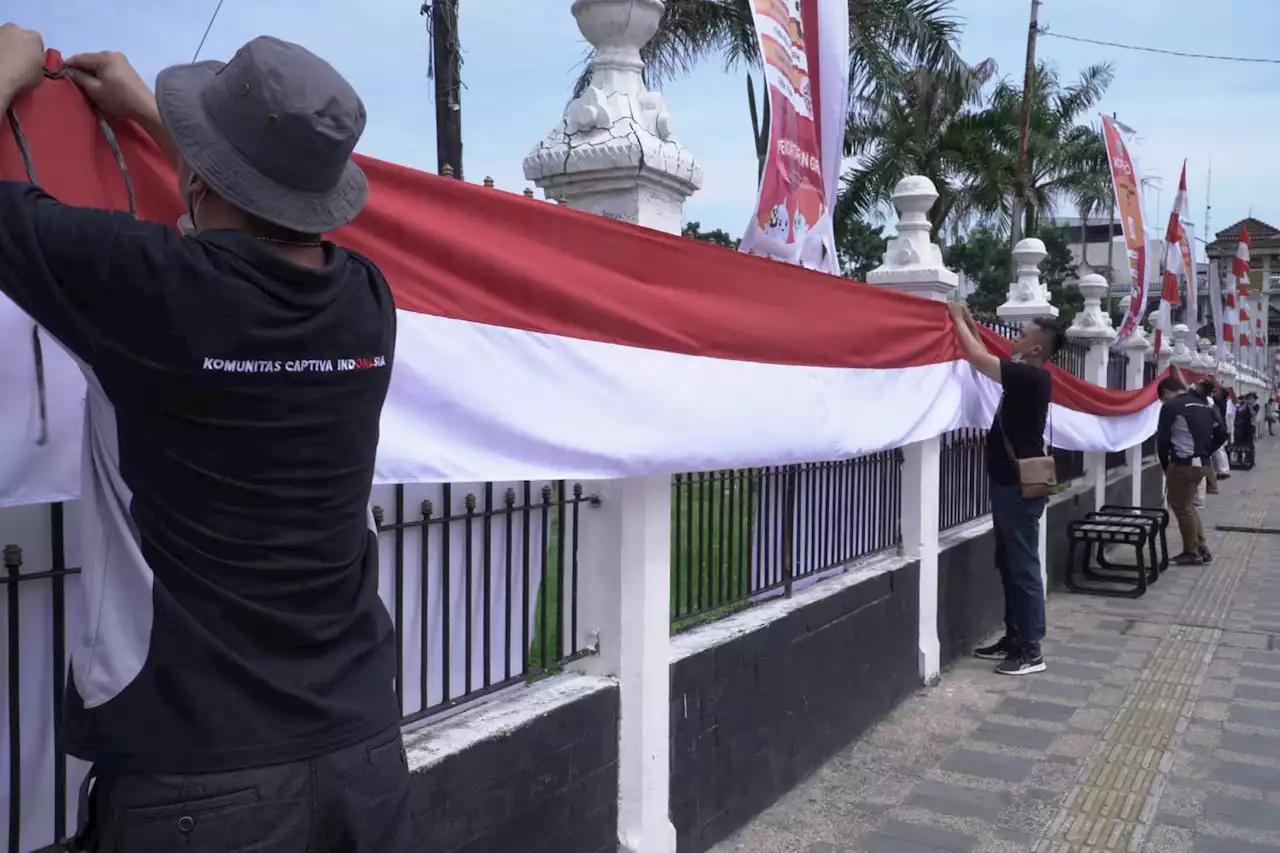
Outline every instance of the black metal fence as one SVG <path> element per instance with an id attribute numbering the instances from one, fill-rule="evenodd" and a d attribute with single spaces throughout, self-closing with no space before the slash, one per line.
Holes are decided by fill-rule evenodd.
<path id="1" fill-rule="evenodd" d="M 394 485 L 390 517 L 383 506 L 372 508 L 380 532 L 380 565 L 391 567 L 389 604 L 397 635 L 397 695 L 405 723 L 413 722 L 555 670 L 585 652 L 578 648 L 578 544 L 583 505 L 599 500 L 584 493 L 581 484 L 552 483 L 480 484 L 471 492 L 447 483 L 432 487 L 436 497 L 420 500 L 406 513 L 406 486 Z M 389 581 L 384 571 L 382 587 L 385 595 Z"/>
<path id="2" fill-rule="evenodd" d="M 940 461 L 940 481 L 939 530 L 947 530 L 980 517 L 990 512 L 990 485 L 986 465 L 986 429 L 962 428 L 944 434 L 941 438 Z"/>
<path id="3" fill-rule="evenodd" d="M 1107 388 L 1114 390 L 1125 390 L 1129 365 L 1129 357 L 1127 353 L 1116 351 L 1112 351 L 1109 355 L 1107 377 Z"/>
<path id="4" fill-rule="evenodd" d="M 1144 361 L 1143 381 L 1145 385 L 1155 381 L 1158 374 L 1158 366 L 1156 362 L 1152 361 Z M 1156 451 L 1155 444 L 1155 437 L 1153 433 L 1142 445 L 1142 456 L 1145 458 L 1154 455 Z"/>
<path id="5" fill-rule="evenodd" d="M 470 491 L 445 484 L 429 487 L 377 487 L 392 498 L 373 510 L 378 525 L 381 569 L 380 591 L 392 615 L 397 635 L 397 694 L 405 723 L 439 714 L 496 691 L 540 677 L 589 652 L 578 647 L 578 542 L 585 506 L 598 500 L 574 483 L 479 484 Z M 47 519 L 32 515 L 32 528 L 49 529 L 48 542 L 28 540 L 30 547 L 8 546 L 3 550 L 5 610 L 7 761 L 0 783 L 7 785 L 5 853 L 25 853 L 63 839 L 68 833 L 68 789 L 77 786 L 84 767 L 66 755 L 62 739 L 61 713 L 65 690 L 67 650 L 67 600 L 80 569 L 67 564 L 64 504 L 14 510 L 47 513 Z M 407 490 L 432 488 L 432 498 L 406 502 Z M 36 770 L 42 784 L 23 786 Z M 52 747 L 35 750 L 52 732 Z"/>
<path id="6" fill-rule="evenodd" d="M 796 583 L 901 542 L 900 512 L 902 451 L 895 449 L 842 461 L 729 471 L 715 471 L 676 475 L 672 481 L 672 555 L 671 610 L 674 627 L 684 628 L 750 603 L 754 599 L 780 590 L 789 594 Z"/>

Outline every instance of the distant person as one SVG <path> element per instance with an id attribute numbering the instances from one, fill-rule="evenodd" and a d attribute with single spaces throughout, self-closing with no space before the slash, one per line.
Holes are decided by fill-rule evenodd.
<path id="1" fill-rule="evenodd" d="M 1280 418 L 1280 413 L 1278 413 L 1276 400 L 1273 398 L 1266 401 L 1265 408 L 1265 419 L 1267 426 L 1269 436 L 1275 436 L 1275 427 Z"/>
<path id="2" fill-rule="evenodd" d="M 977 657 L 1000 661 L 995 672 L 1016 677 L 1045 670 L 1041 647 L 1046 630 L 1044 590 L 1039 552 L 1039 528 L 1048 497 L 1023 497 L 1016 460 L 1047 456 L 1044 437 L 1052 389 L 1052 377 L 1045 365 L 1064 343 L 1064 331 L 1058 321 L 1046 318 L 1027 322 L 1011 345 L 1011 357 L 1005 361 L 990 353 L 982 342 L 972 317 L 964 303 L 949 303 L 956 339 L 967 360 L 981 373 L 1002 386 L 1001 400 L 988 435 L 986 448 L 995 541 L 995 562 L 1001 578 L 1005 601 L 1005 635 L 995 644 L 974 650 Z"/>
<path id="3" fill-rule="evenodd" d="M 1252 394 L 1245 394 L 1238 403 L 1236 408 L 1234 437 L 1236 445 L 1250 448 L 1254 447 L 1256 434 L 1255 423 L 1255 413 L 1252 400 Z"/>
<path id="4" fill-rule="evenodd" d="M 1209 464 L 1206 468 L 1206 493 L 1211 494 L 1219 494 L 1218 481 L 1230 478 L 1229 459 L 1224 445 L 1213 452 Z M 1197 384 L 1201 396 L 1212 404 L 1215 418 L 1226 433 L 1226 422 L 1224 413 L 1225 405 L 1221 405 L 1219 401 L 1224 397 L 1221 387 L 1208 378 Z"/>
<path id="5" fill-rule="evenodd" d="M 1156 436 L 1157 455 L 1166 476 L 1168 505 L 1178 522 L 1183 543 L 1183 551 L 1170 561 L 1176 565 L 1201 565 L 1212 561 L 1195 503 L 1197 489 L 1204 476 L 1211 455 L 1226 442 L 1225 425 L 1218 420 L 1214 405 L 1189 391 L 1179 378 L 1169 376 L 1159 382 L 1158 392 L 1164 404 L 1161 409 Z"/>

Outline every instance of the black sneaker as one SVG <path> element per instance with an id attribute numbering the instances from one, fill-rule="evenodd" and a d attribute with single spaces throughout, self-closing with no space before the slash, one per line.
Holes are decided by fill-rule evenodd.
<path id="1" fill-rule="evenodd" d="M 1021 676 L 1045 671 L 1046 667 L 1043 657 L 1038 654 L 1019 653 L 1011 655 L 994 669 L 997 674 L 1012 676 Z"/>
<path id="2" fill-rule="evenodd" d="M 1169 562 L 1173 565 L 1182 566 L 1190 566 L 1203 565 L 1204 562 L 1200 554 L 1185 552 L 1172 558 Z"/>
<path id="3" fill-rule="evenodd" d="M 1210 551 L 1206 548 L 1202 548 L 1199 555 L 1202 563 L 1205 564 L 1209 564 L 1213 562 L 1213 557 Z"/>
<path id="4" fill-rule="evenodd" d="M 1225 480 L 1230 479 L 1232 475 L 1229 473 L 1221 473 L 1216 475 L 1218 480 Z"/>
<path id="5" fill-rule="evenodd" d="M 988 646 L 978 648 L 974 650 L 974 656 L 978 658 L 986 660 L 1003 661 L 1012 653 L 1013 649 L 1012 641 L 1007 637 L 1002 637 L 999 641 Z"/>

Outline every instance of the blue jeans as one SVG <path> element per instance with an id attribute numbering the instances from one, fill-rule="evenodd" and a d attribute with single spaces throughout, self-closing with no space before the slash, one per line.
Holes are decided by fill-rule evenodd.
<path id="1" fill-rule="evenodd" d="M 992 515 L 995 539 L 995 559 L 1004 590 L 1006 635 L 1018 650 L 1037 657 L 1046 629 L 1044 590 L 1039 555 L 1039 524 L 1047 502 L 1046 498 L 1023 499 L 1020 487 L 993 484 L 991 488 Z"/>

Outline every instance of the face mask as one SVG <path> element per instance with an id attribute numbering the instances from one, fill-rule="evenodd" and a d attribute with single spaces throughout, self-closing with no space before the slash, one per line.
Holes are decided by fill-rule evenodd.
<path id="1" fill-rule="evenodd" d="M 1012 353 L 1010 360 L 1014 363 L 1024 363 L 1024 357 L 1022 353 Z"/>

